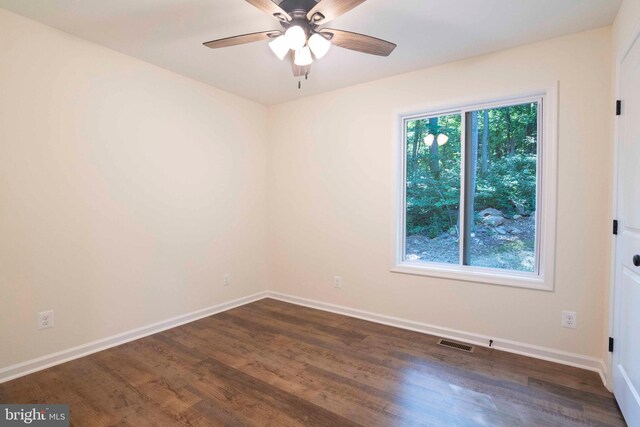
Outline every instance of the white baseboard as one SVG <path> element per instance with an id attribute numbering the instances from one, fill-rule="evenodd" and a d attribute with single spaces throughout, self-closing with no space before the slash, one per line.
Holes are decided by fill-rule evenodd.
<path id="1" fill-rule="evenodd" d="M 0 383 L 4 382 L 88 355 L 138 339 L 219 313 L 243 305 L 265 298 L 269 292 L 264 291 L 258 293 L 185 314 L 119 334 L 91 342 L 72 348 L 40 357 L 0 369 Z"/>
<path id="2" fill-rule="evenodd" d="M 441 337 L 485 347 L 489 347 L 489 340 L 493 340 L 492 348 L 521 355 L 597 372 L 600 376 L 605 386 L 610 389 L 607 379 L 607 370 L 604 361 L 597 358 L 499 338 L 427 324 L 352 308 L 327 303 L 272 291 L 268 291 L 268 297 L 286 302 L 365 320 L 377 323 Z"/>
<path id="3" fill-rule="evenodd" d="M 391 326 L 464 342 L 488 348 L 489 340 L 493 340 L 492 348 L 500 350 L 597 372 L 605 385 L 609 389 L 606 365 L 603 360 L 591 357 L 484 335 L 437 326 L 327 303 L 272 291 L 265 291 L 189 313 L 109 337 L 0 369 L 0 383 L 4 382 L 88 355 L 213 315 L 225 311 L 266 298 L 271 298 L 286 302 Z"/>

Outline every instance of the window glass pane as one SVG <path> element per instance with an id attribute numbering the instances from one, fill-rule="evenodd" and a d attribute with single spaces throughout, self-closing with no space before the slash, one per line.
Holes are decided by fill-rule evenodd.
<path id="1" fill-rule="evenodd" d="M 460 229 L 459 224 L 461 169 L 461 114 L 452 114 L 424 119 L 406 120 L 406 221 L 405 260 L 412 262 L 434 262 L 459 264 L 459 249 Z"/>
<path id="2" fill-rule="evenodd" d="M 467 114 L 467 145 L 471 151 L 467 157 L 471 163 L 467 165 L 468 175 L 466 179 L 469 190 L 466 196 L 466 212 L 473 213 L 473 221 L 466 221 L 472 227 L 467 232 L 465 264 L 475 266 L 531 272 L 536 271 L 536 201 L 538 157 L 538 102 L 533 102 L 514 106 L 476 111 Z"/>

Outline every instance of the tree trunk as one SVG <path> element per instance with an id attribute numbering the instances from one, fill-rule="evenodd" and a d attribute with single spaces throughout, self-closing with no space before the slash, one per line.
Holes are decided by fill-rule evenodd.
<path id="1" fill-rule="evenodd" d="M 422 120 L 417 120 L 415 126 L 414 132 L 414 136 L 412 150 L 412 176 L 415 177 L 418 171 L 418 151 L 421 139 L 423 136 L 423 131 Z"/>
<path id="2" fill-rule="evenodd" d="M 429 119 L 429 130 L 435 137 L 434 141 L 430 148 L 431 164 L 431 170 L 435 178 L 439 177 L 440 170 L 439 163 L 439 147 L 437 143 L 437 137 L 439 130 L 438 117 Z"/>
<path id="3" fill-rule="evenodd" d="M 489 132 L 489 115 L 488 110 L 484 109 L 484 122 L 482 144 L 482 155 L 481 174 L 484 176 L 488 173 L 488 166 Z"/>
<path id="4" fill-rule="evenodd" d="M 526 133 L 525 137 L 532 137 L 537 136 L 537 107 L 533 108 L 536 104 L 533 103 L 528 106 L 527 122 L 526 129 Z M 529 152 L 534 155 L 537 151 L 537 143 L 535 144 L 531 144 Z"/>
<path id="5" fill-rule="evenodd" d="M 478 113 L 476 111 L 469 113 L 471 114 L 470 139 L 470 147 L 471 151 L 468 157 L 469 164 L 468 171 L 469 174 L 468 181 L 470 187 L 468 192 L 469 214 L 473 215 L 475 208 L 476 181 L 478 157 Z M 473 231 L 475 223 L 474 218 L 470 218 L 471 231 L 472 229 Z M 486 131 L 486 123 L 485 125 L 485 133 Z"/>
<path id="6" fill-rule="evenodd" d="M 511 156 L 515 154 L 515 139 L 513 138 L 512 131 L 511 120 L 510 107 L 507 107 L 506 112 L 506 128 L 507 132 L 508 150 L 508 155 Z"/>

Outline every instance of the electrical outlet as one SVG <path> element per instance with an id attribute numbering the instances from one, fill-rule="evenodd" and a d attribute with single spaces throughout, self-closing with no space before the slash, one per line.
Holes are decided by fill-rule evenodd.
<path id="1" fill-rule="evenodd" d="M 231 283 L 231 273 L 225 273 L 223 277 L 223 286 L 229 286 Z"/>
<path id="2" fill-rule="evenodd" d="M 562 314 L 562 326 L 566 328 L 573 328 L 573 329 L 577 328 L 577 314 L 576 312 L 568 311 L 563 311 Z"/>
<path id="3" fill-rule="evenodd" d="M 48 311 L 39 312 L 38 315 L 38 329 L 42 329 L 51 328 L 54 326 L 54 314 L 53 310 Z"/>
<path id="4" fill-rule="evenodd" d="M 334 276 L 334 287 L 340 289 L 342 288 L 342 280 L 341 276 Z"/>

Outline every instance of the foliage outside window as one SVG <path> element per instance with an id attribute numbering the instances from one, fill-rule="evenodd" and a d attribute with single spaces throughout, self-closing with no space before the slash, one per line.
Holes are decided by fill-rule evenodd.
<path id="1" fill-rule="evenodd" d="M 538 225 L 540 155 L 540 139 L 542 98 L 534 98 L 512 104 L 475 108 L 434 115 L 418 116 L 404 119 L 404 228 L 402 262 L 413 264 L 442 264 L 466 266 L 526 274 L 537 274 L 539 268 Z"/>

